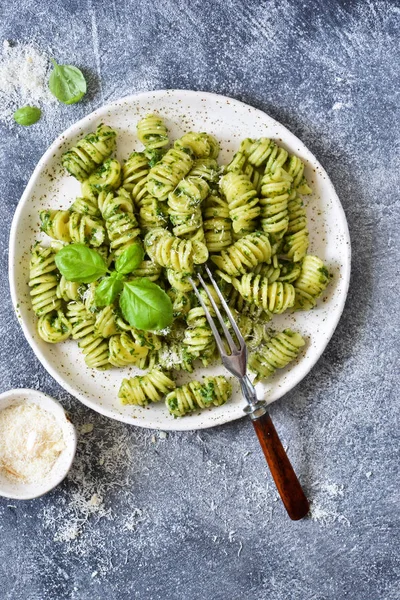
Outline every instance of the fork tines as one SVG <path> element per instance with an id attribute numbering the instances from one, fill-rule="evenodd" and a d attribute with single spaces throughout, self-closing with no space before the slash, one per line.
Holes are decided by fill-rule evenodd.
<path id="1" fill-rule="evenodd" d="M 200 283 L 207 295 L 209 300 L 223 331 L 232 355 L 238 355 L 245 351 L 246 347 L 244 339 L 233 317 L 230 309 L 209 268 L 205 264 L 205 269 L 226 313 L 229 321 L 237 339 L 239 346 L 235 343 L 222 315 L 218 306 L 208 288 L 201 274 L 196 273 Z M 228 356 L 219 332 L 215 324 L 214 320 L 201 295 L 198 290 L 196 285 L 191 277 L 190 282 L 197 297 L 205 313 L 205 315 L 213 333 L 219 351 L 222 357 Z"/>

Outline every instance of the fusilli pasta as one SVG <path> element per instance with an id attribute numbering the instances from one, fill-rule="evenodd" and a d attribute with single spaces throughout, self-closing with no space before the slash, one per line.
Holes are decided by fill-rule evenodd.
<path id="1" fill-rule="evenodd" d="M 106 125 L 101 124 L 97 129 L 95 133 L 90 133 L 82 139 L 78 141 L 77 145 L 62 155 L 62 163 L 66 170 L 77 179 L 82 182 L 102 163 L 111 155 L 115 148 L 116 144 L 116 133 L 113 129 Z"/>
<path id="2" fill-rule="evenodd" d="M 72 328 L 71 324 L 64 314 L 62 310 L 47 313 L 39 317 L 38 324 L 38 332 L 40 336 L 45 342 L 54 344 L 65 341 L 72 334 Z"/>
<path id="3" fill-rule="evenodd" d="M 188 326 L 185 332 L 183 343 L 189 355 L 193 357 L 193 359 L 200 358 L 204 366 L 208 365 L 214 357 L 216 348 L 214 336 L 205 316 L 204 310 L 200 307 L 197 307 L 190 310 L 187 316 L 187 322 Z"/>
<path id="4" fill-rule="evenodd" d="M 157 227 L 166 227 L 168 223 L 168 214 L 164 203 L 160 202 L 155 198 L 149 195 L 146 195 L 138 201 L 139 213 L 139 223 L 142 230 L 148 231 Z"/>
<path id="5" fill-rule="evenodd" d="M 173 235 L 167 230 L 161 228 L 157 228 L 150 231 L 146 236 L 144 242 L 146 250 L 151 259 L 163 267 L 180 272 L 184 271 L 190 273 L 193 269 L 193 263 L 199 264 L 207 260 L 208 254 L 204 257 L 198 255 L 197 248 L 190 240 L 181 239 Z"/>
<path id="6" fill-rule="evenodd" d="M 274 172 L 267 172 L 263 175 L 261 189 L 262 197 L 260 198 L 261 212 L 261 223 L 263 231 L 267 233 L 272 234 L 277 238 L 281 239 L 288 227 L 289 222 L 288 207 L 288 201 L 291 193 L 292 179 L 290 175 L 280 167 L 277 167 Z"/>
<path id="7" fill-rule="evenodd" d="M 98 207 L 98 203 L 97 196 L 91 192 L 84 197 L 78 197 L 73 203 L 70 208 L 71 211 L 79 213 L 93 217 L 101 217 L 101 213 Z"/>
<path id="8" fill-rule="evenodd" d="M 311 255 L 306 255 L 301 264 L 301 271 L 299 276 L 294 283 L 295 289 L 296 302 L 295 306 L 297 310 L 310 310 L 315 306 L 317 300 L 329 283 L 330 277 L 328 272 L 322 260 L 315 256 Z"/>
<path id="9" fill-rule="evenodd" d="M 110 242 L 110 248 L 116 256 L 120 255 L 124 250 L 134 243 L 140 233 L 140 229 L 133 211 L 133 204 L 127 191 L 121 188 L 116 196 L 111 193 L 106 194 L 102 193 L 99 196 L 99 207 L 105 222 L 108 235 Z"/>
<path id="10" fill-rule="evenodd" d="M 286 328 L 283 332 L 276 333 L 272 333 L 271 336 L 260 349 L 250 353 L 248 363 L 249 367 L 257 376 L 256 380 L 268 377 L 274 373 L 276 369 L 285 367 L 298 356 L 301 349 L 305 343 L 301 335 Z"/>
<path id="11" fill-rule="evenodd" d="M 226 200 L 215 194 L 210 194 L 203 204 L 203 226 L 205 235 L 205 239 L 207 247 L 210 252 L 219 252 L 231 245 L 233 240 L 232 235 L 232 223 L 230 217 L 229 208 Z"/>
<path id="12" fill-rule="evenodd" d="M 183 237 L 187 239 L 195 239 L 201 242 L 205 240 L 201 208 L 201 203 L 207 196 L 209 192 L 209 187 L 207 183 L 204 179 L 197 177 L 189 177 L 186 179 L 182 179 L 173 192 L 170 193 L 168 199 L 168 212 L 173 228 L 174 235 L 178 237 Z"/>
<path id="13" fill-rule="evenodd" d="M 138 138 L 144 144 L 146 148 L 150 150 L 163 148 L 165 146 L 169 143 L 168 132 L 163 120 L 158 115 L 152 114 L 148 114 L 138 122 L 137 126 Z"/>
<path id="14" fill-rule="evenodd" d="M 189 178 L 192 177 L 200 178 L 206 180 L 209 186 L 213 189 L 217 187 L 219 178 L 220 170 L 218 164 L 216 160 L 212 158 L 201 158 L 203 159 L 198 159 L 193 162 L 193 165 L 188 175 Z"/>
<path id="15" fill-rule="evenodd" d="M 156 165 L 151 168 L 147 178 L 147 182 L 146 187 L 149 194 L 161 201 L 167 200 L 169 193 L 175 189 L 181 179 L 185 177 L 193 165 L 193 161 L 187 152 L 175 148 L 171 148 Z"/>
<path id="16" fill-rule="evenodd" d="M 175 383 L 168 374 L 157 368 L 154 368 L 143 376 L 138 376 L 128 379 L 123 379 L 118 395 L 123 404 L 129 404 L 142 406 L 146 406 L 151 402 L 159 402 L 165 395 L 176 387 Z"/>
<path id="17" fill-rule="evenodd" d="M 220 187 L 228 203 L 230 217 L 232 221 L 233 230 L 237 237 L 241 237 L 255 230 L 256 226 L 256 220 L 260 213 L 259 200 L 255 189 L 246 175 L 233 172 L 228 172 L 221 178 Z"/>
<path id="18" fill-rule="evenodd" d="M 102 191 L 108 192 L 109 191 L 115 190 L 121 185 L 121 164 L 115 159 L 108 159 L 95 170 L 82 184 L 81 188 L 83 197 L 88 197 L 92 194 L 96 195 Z"/>
<path id="19" fill-rule="evenodd" d="M 54 210 L 44 210 L 40 212 L 41 227 L 43 231 L 53 239 L 68 243 L 80 243 L 90 245 L 96 247 L 102 245 L 105 239 L 105 229 L 100 219 L 72 211 Z"/>
<path id="20" fill-rule="evenodd" d="M 277 333 L 269 331 L 266 325 L 272 317 L 293 307 L 297 310 L 311 310 L 329 282 L 329 274 L 320 258 L 308 254 L 308 234 L 306 213 L 301 196 L 311 192 L 304 175 L 305 163 L 268 138 L 244 139 L 228 166 L 218 166 L 219 143 L 208 133 L 188 132 L 174 142 L 170 150 L 167 129 L 160 116 L 150 113 L 138 122 L 137 133 L 145 148 L 131 153 L 122 165 L 112 155 L 115 149 L 116 131 L 104 124 L 77 142 L 62 158 L 63 166 L 82 183 L 81 197 L 75 199 L 69 210 L 44 210 L 40 212 L 41 229 L 55 241 L 49 249 L 36 244 L 32 250 L 29 283 L 33 309 L 38 316 L 38 333 L 45 342 L 56 343 L 71 337 L 77 340 L 89 368 L 129 367 L 151 370 L 144 375 L 123 379 L 118 395 L 123 403 L 144 407 L 166 395 L 165 403 L 170 413 L 176 417 L 226 402 L 231 394 L 231 385 L 223 376 L 205 377 L 203 384 L 195 380 L 178 388 L 169 372 L 175 369 L 192 373 L 197 364 L 209 365 L 216 357 L 216 343 L 204 311 L 192 289 L 191 278 L 196 279 L 195 267 L 207 262 L 210 251 L 216 277 L 249 349 L 249 366 L 258 379 L 269 376 L 296 358 L 304 344 L 303 338 L 289 329 Z M 93 246 L 104 259 L 112 276 L 119 256 L 133 244 L 140 246 L 143 240 L 145 254 L 136 270 L 136 247 L 128 256 L 134 271 L 117 274 L 123 290 L 140 289 L 139 277 L 155 282 L 171 299 L 173 319 L 172 326 L 156 332 L 134 329 L 123 307 L 127 296 L 112 296 L 112 304 L 104 306 L 99 280 L 83 284 L 69 281 L 57 270 L 55 256 L 66 244 L 77 243 Z M 214 317 L 210 301 L 204 290 L 199 290 L 203 300 Z M 218 306 L 221 302 L 210 285 L 209 290 Z"/>
<path id="21" fill-rule="evenodd" d="M 145 259 L 141 263 L 137 269 L 135 269 L 129 277 L 129 279 L 132 279 L 145 277 L 151 281 L 157 281 L 161 274 L 162 269 L 160 265 L 157 264 L 150 260 Z"/>
<path id="22" fill-rule="evenodd" d="M 281 282 L 277 281 L 270 283 L 267 277 L 263 277 L 252 273 L 244 274 L 240 279 L 234 278 L 232 281 L 233 285 L 239 292 L 245 300 L 258 306 L 269 312 L 279 314 L 292 307 L 295 301 L 295 291 L 293 285 L 285 282 Z"/>
<path id="23" fill-rule="evenodd" d="M 123 367 L 132 364 L 136 364 L 139 366 L 141 360 L 145 359 L 149 352 L 149 348 L 144 345 L 140 345 L 132 336 L 131 332 L 124 332 L 120 334 L 112 335 L 109 339 L 109 362 L 116 367 Z"/>
<path id="24" fill-rule="evenodd" d="M 196 410 L 208 408 L 212 406 L 219 406 L 225 403 L 230 398 L 232 391 L 231 383 L 222 376 L 205 377 L 203 383 L 196 381 L 192 381 L 186 385 L 178 387 L 166 396 L 165 402 L 170 414 L 176 417 L 182 417 Z"/>
<path id="25" fill-rule="evenodd" d="M 311 189 L 308 185 L 306 180 L 304 176 L 304 168 L 305 166 L 302 160 L 298 157 L 292 154 L 287 160 L 284 167 L 293 178 L 293 188 L 303 195 L 307 195 L 311 193 Z"/>
<path id="26" fill-rule="evenodd" d="M 303 203 L 300 197 L 296 195 L 293 199 L 289 200 L 288 205 L 288 226 L 283 239 L 282 249 L 286 258 L 294 262 L 298 262 L 304 258 L 307 252 L 309 241 L 309 236 L 307 226 L 306 212 L 303 207 Z"/>
<path id="27" fill-rule="evenodd" d="M 255 232 L 242 237 L 226 250 L 222 250 L 220 256 L 211 256 L 211 260 L 215 263 L 219 270 L 231 276 L 237 276 L 255 268 L 258 264 L 262 263 L 269 262 L 271 257 L 271 246 L 269 240 L 268 235 L 261 232 Z"/>
<path id="28" fill-rule="evenodd" d="M 67 317 L 72 326 L 72 339 L 79 340 L 78 344 L 84 355 L 87 366 L 91 368 L 106 369 L 110 367 L 109 358 L 109 353 L 107 340 L 95 333 L 95 316 L 89 312 L 81 302 L 70 302 L 67 307 Z"/>
<path id="29" fill-rule="evenodd" d="M 37 243 L 32 250 L 30 264 L 30 276 L 29 283 L 32 306 L 35 313 L 39 316 L 62 309 L 61 299 L 57 297 L 58 275 L 58 271 L 55 262 L 55 251 L 51 248 L 44 248 Z"/>
<path id="30" fill-rule="evenodd" d="M 216 159 L 219 154 L 219 145 L 217 140 L 212 136 L 206 133 L 189 132 L 174 142 L 174 147 L 185 152 L 190 151 L 196 159 L 207 158 Z"/>
<path id="31" fill-rule="evenodd" d="M 84 292 L 85 288 L 84 284 L 69 281 L 63 276 L 61 276 L 56 291 L 57 297 L 67 302 L 71 300 L 79 300 L 81 296 Z"/>
<path id="32" fill-rule="evenodd" d="M 147 177 L 150 170 L 147 158 L 144 153 L 133 152 L 126 161 L 122 169 L 122 187 L 129 192 L 130 192 L 133 200 L 136 204 L 147 194 L 146 183 L 147 185 Z"/>
<path id="33" fill-rule="evenodd" d="M 246 144 L 243 144 L 243 151 L 249 163 L 256 167 L 264 166 L 268 158 L 273 150 L 275 146 L 274 142 L 268 138 L 261 138 L 254 140 L 245 140 Z"/>

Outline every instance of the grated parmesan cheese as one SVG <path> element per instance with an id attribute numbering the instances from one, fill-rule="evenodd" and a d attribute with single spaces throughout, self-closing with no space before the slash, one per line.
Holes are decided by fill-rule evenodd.
<path id="1" fill-rule="evenodd" d="M 21 403 L 0 411 L 0 472 L 9 478 L 27 483 L 38 483 L 49 473 L 65 446 L 62 430 L 51 413 L 32 403 Z"/>

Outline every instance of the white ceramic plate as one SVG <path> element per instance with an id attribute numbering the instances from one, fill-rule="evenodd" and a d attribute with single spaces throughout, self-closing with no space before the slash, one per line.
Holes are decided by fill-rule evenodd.
<path id="1" fill-rule="evenodd" d="M 334 278 L 314 311 L 276 317 L 272 324 L 278 328 L 289 326 L 300 332 L 307 340 L 307 346 L 295 363 L 275 374 L 264 386 L 264 393 L 269 402 L 277 400 L 299 383 L 315 364 L 321 355 L 335 330 L 343 309 L 347 293 L 350 273 L 350 240 L 345 216 L 342 207 L 328 176 L 316 159 L 300 140 L 280 124 L 259 110 L 233 99 L 208 93 L 177 90 L 168 90 L 143 93 L 127 97 L 99 109 L 72 126 L 55 141 L 40 160 L 17 207 L 11 230 L 9 271 L 12 300 L 25 335 L 35 353 L 48 372 L 69 392 L 91 408 L 109 417 L 143 427 L 168 430 L 188 430 L 210 427 L 242 417 L 244 403 L 237 388 L 229 404 L 176 420 L 168 414 L 163 403 L 145 408 L 121 405 L 116 395 L 122 378 L 136 373 L 134 368 L 94 371 L 87 368 L 76 343 L 72 341 L 57 345 L 47 344 L 40 339 L 36 330 L 36 318 L 31 309 L 28 284 L 30 247 L 35 241 L 44 237 L 39 231 L 38 211 L 46 207 L 67 208 L 80 193 L 80 184 L 62 169 L 61 154 L 81 137 L 104 122 L 118 130 L 117 157 L 122 160 L 132 151 L 141 148 L 136 135 L 136 125 L 139 119 L 149 112 L 159 113 L 165 120 L 173 140 L 189 130 L 206 131 L 216 136 L 222 147 L 220 162 L 227 163 L 243 138 L 264 136 L 274 138 L 288 150 L 300 156 L 306 162 L 306 176 L 315 193 L 307 201 L 310 232 L 310 253 L 315 253 L 324 260 Z M 197 369 L 194 375 L 223 373 L 225 369 L 221 366 L 208 369 Z"/>

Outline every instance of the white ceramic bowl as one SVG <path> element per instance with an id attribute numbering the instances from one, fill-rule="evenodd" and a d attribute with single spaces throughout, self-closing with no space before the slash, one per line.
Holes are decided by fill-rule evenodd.
<path id="1" fill-rule="evenodd" d="M 25 389 L 21 388 L 8 391 L 0 395 L 0 411 L 14 405 L 19 405 L 23 403 L 35 404 L 53 415 L 56 421 L 62 430 L 65 443 L 65 448 L 62 452 L 51 470 L 43 480 L 39 483 L 29 483 L 15 482 L 6 477 L 0 472 L 0 495 L 8 498 L 24 500 L 29 500 L 44 495 L 59 484 L 66 476 L 72 464 L 75 454 L 77 442 L 76 432 L 74 427 L 67 417 L 63 408 L 58 401 L 42 393 L 32 389 Z"/>
<path id="2" fill-rule="evenodd" d="M 309 253 L 318 255 L 326 264 L 333 277 L 331 283 L 313 311 L 274 316 L 271 326 L 279 330 L 289 327 L 301 333 L 308 341 L 298 359 L 260 385 L 262 393 L 269 403 L 280 398 L 298 384 L 316 363 L 331 338 L 343 310 L 348 288 L 350 273 L 350 240 L 345 214 L 327 173 L 303 143 L 282 125 L 261 111 L 236 100 L 215 94 L 182 90 L 164 90 L 147 92 L 127 97 L 100 108 L 69 128 L 53 143 L 39 162 L 27 186 L 16 211 L 11 230 L 9 260 L 11 294 L 16 313 L 28 342 L 45 368 L 65 389 L 91 408 L 109 417 L 139 426 L 165 430 L 191 430 L 214 426 L 242 417 L 245 404 L 237 385 L 231 401 L 224 405 L 175 420 L 168 412 L 163 402 L 146 407 L 122 405 L 118 398 L 118 391 L 122 378 L 141 373 L 137 368 L 111 369 L 104 372 L 96 372 L 87 367 L 77 343 L 71 340 L 61 344 L 46 344 L 37 334 L 37 320 L 32 310 L 28 284 L 30 252 L 31 244 L 47 237 L 39 231 L 38 212 L 44 208 L 67 208 L 80 193 L 80 184 L 61 167 L 61 155 L 80 138 L 103 122 L 117 129 L 117 158 L 123 160 L 133 151 L 142 147 L 137 138 L 136 125 L 140 118 L 153 111 L 165 119 L 172 140 L 191 130 L 208 132 L 216 136 L 221 146 L 220 162 L 227 165 L 243 138 L 267 136 L 276 140 L 289 151 L 298 155 L 306 164 L 306 176 L 313 189 L 313 195 L 305 199 L 310 231 L 310 244 Z M 179 383 L 205 375 L 228 374 L 223 365 L 198 369 L 190 376 L 183 375 Z"/>

